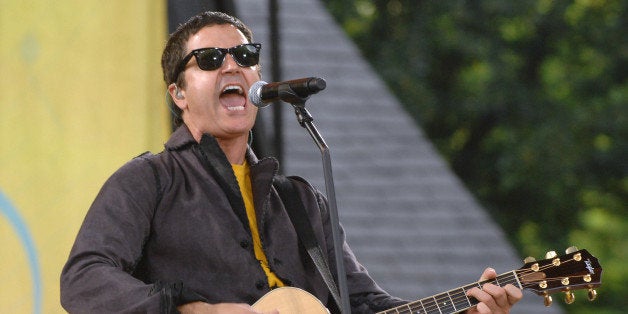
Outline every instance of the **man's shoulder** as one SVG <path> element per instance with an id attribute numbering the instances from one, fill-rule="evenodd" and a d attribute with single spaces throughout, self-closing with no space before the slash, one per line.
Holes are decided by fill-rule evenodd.
<path id="1" fill-rule="evenodd" d="M 113 173 L 112 177 L 116 178 L 124 177 L 143 176 L 152 172 L 153 172 L 153 168 L 157 168 L 160 159 L 159 154 L 154 154 L 150 152 L 145 152 L 135 157 L 134 157 L 121 166 L 118 170 Z"/>
<path id="2" fill-rule="evenodd" d="M 301 189 L 308 189 L 314 192 L 316 192 L 316 190 L 312 184 L 309 181 L 302 177 L 294 175 L 289 175 L 291 176 L 286 176 L 286 178 L 292 181 L 294 186 Z"/>
<path id="3" fill-rule="evenodd" d="M 315 204 L 321 213 L 326 214 L 327 212 L 327 201 L 325 196 L 305 178 L 298 176 L 293 175 L 289 176 L 285 176 L 293 183 L 291 184 L 297 189 L 302 200 L 306 204 L 310 203 Z"/>

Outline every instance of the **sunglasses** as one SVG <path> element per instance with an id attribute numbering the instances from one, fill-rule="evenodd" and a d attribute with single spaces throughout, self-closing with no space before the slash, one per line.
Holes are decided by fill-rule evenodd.
<path id="1" fill-rule="evenodd" d="M 215 70 L 221 67 L 227 54 L 230 54 L 238 65 L 242 67 L 250 67 L 258 64 L 259 60 L 259 53 L 261 49 L 261 44 L 257 43 L 248 43 L 229 48 L 202 48 L 191 51 L 178 65 L 175 77 L 179 75 L 185 68 L 190 59 L 194 56 L 200 69 L 206 71 L 210 71 Z"/>

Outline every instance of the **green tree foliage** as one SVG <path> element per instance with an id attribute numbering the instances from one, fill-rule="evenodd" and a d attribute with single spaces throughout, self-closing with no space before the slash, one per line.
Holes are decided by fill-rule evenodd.
<path id="1" fill-rule="evenodd" d="M 614 313 L 627 308 L 628 252 L 628 74 L 628 1 L 618 0 L 453 1 L 383 0 L 324 0 L 328 7 L 374 67 L 448 160 L 454 170 L 504 229 L 523 256 L 538 256 L 550 248 L 563 248 L 573 244 L 587 249 L 599 258 L 604 268 L 603 284 L 598 301 L 565 308 L 574 313 Z"/>

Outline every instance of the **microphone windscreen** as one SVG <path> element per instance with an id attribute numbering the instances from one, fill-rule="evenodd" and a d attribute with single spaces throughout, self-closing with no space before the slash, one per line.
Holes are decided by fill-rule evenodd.
<path id="1" fill-rule="evenodd" d="M 268 84 L 267 82 L 261 80 L 256 82 L 250 87 L 248 94 L 249 99 L 253 105 L 254 105 L 261 108 L 267 106 L 268 104 L 263 101 L 261 97 L 261 91 L 262 87 Z"/>

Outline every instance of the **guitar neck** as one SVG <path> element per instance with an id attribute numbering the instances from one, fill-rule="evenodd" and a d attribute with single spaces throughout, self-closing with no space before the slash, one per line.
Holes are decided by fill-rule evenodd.
<path id="1" fill-rule="evenodd" d="M 520 289 L 528 289 L 545 298 L 545 306 L 551 305 L 551 298 L 549 294 L 560 291 L 566 292 L 566 301 L 573 302 L 572 290 L 588 289 L 589 300 L 594 300 L 598 293 L 593 289 L 600 285 L 602 268 L 597 259 L 585 250 L 576 251 L 569 248 L 568 254 L 557 257 L 555 253 L 551 251 L 553 257 L 538 261 L 534 260 L 528 262 L 521 268 L 497 276 L 493 279 L 477 282 L 378 313 L 379 314 L 398 314 L 405 313 L 428 314 L 442 314 L 457 313 L 468 309 L 480 303 L 475 299 L 466 295 L 468 291 L 476 287 L 480 289 L 486 283 L 491 283 L 501 287 L 511 284 Z M 254 309 L 263 312 L 277 310 L 281 313 L 309 313 L 324 314 L 329 312 L 317 298 L 302 289 L 291 287 L 283 287 L 272 290 L 253 305 Z"/>
<path id="2" fill-rule="evenodd" d="M 475 287 L 481 288 L 484 283 L 491 283 L 502 287 L 508 284 L 511 284 L 521 289 L 522 287 L 515 270 L 499 275 L 494 279 L 476 282 L 465 286 L 450 290 L 446 292 L 432 296 L 397 307 L 378 313 L 379 314 L 397 314 L 406 313 L 429 314 L 444 314 L 457 313 L 468 309 L 480 303 L 474 298 L 466 296 L 467 291 Z"/>

